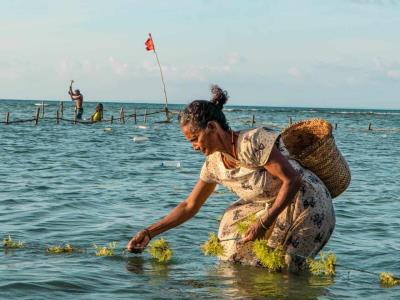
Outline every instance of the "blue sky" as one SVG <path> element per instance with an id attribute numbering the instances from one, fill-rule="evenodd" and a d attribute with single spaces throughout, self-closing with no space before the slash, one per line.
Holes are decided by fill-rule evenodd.
<path id="1" fill-rule="evenodd" d="M 33 99 L 66 100 L 69 80 L 73 78 L 88 101 L 112 100 L 117 101 L 163 102 L 163 95 L 161 81 L 154 54 L 145 50 L 144 45 L 148 32 L 152 33 L 164 73 L 170 103 L 186 103 L 194 99 L 209 99 L 209 84 L 218 83 L 230 93 L 230 104 L 245 105 L 335 107 L 400 109 L 400 0 L 274 1 L 217 1 L 209 0 L 127 1 L 123 0 L 105 1 L 101 0 L 91 1 L 0 0 L 1 9 L 0 28 L 1 43 L 0 54 L 0 99 Z"/>

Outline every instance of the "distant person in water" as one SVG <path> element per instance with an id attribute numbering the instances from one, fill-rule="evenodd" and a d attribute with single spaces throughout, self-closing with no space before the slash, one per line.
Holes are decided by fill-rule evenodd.
<path id="1" fill-rule="evenodd" d="M 71 97 L 72 101 L 76 102 L 75 103 L 76 114 L 76 118 L 80 120 L 82 119 L 83 109 L 83 95 L 81 94 L 79 89 L 76 89 L 74 92 L 72 89 L 73 80 L 71 80 L 71 82 L 70 87 L 68 92 Z"/>
<path id="2" fill-rule="evenodd" d="M 92 123 L 93 122 L 94 123 L 102 120 L 103 116 L 103 107 L 102 103 L 98 103 L 96 107 L 96 111 L 92 115 L 90 119 Z"/>

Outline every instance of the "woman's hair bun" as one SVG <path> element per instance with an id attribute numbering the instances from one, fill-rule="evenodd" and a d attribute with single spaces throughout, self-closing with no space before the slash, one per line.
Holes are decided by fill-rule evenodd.
<path id="1" fill-rule="evenodd" d="M 229 97 L 227 92 L 226 90 L 222 90 L 218 85 L 211 85 L 211 91 L 212 95 L 211 102 L 215 104 L 218 108 L 222 110 Z"/>

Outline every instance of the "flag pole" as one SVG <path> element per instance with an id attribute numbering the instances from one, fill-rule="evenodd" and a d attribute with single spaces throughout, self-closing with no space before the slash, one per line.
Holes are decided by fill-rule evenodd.
<path id="1" fill-rule="evenodd" d="M 165 106 L 167 117 L 168 119 L 168 103 L 166 89 L 161 65 L 156 51 L 155 48 L 151 33 L 149 33 L 149 36 L 151 40 L 153 43 L 153 50 L 155 54 L 160 71 L 162 83 L 163 84 L 163 88 L 165 99 Z"/>

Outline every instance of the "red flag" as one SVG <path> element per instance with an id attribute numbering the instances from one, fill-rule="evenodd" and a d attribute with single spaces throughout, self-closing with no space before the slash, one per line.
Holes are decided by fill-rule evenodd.
<path id="1" fill-rule="evenodd" d="M 154 50 L 154 45 L 153 41 L 151 37 L 150 37 L 146 40 L 145 44 L 146 46 L 146 50 L 149 51 Z"/>

